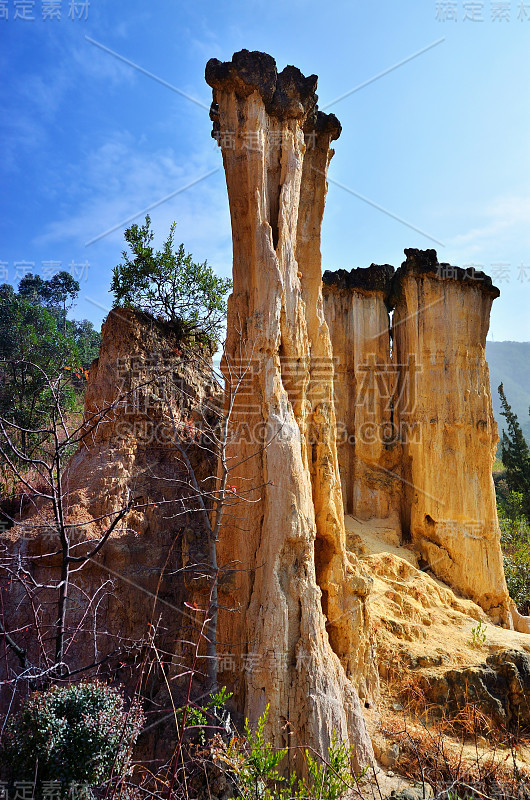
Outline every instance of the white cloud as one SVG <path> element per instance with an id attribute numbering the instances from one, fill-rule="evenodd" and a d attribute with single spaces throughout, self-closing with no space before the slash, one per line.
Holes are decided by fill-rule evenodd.
<path id="1" fill-rule="evenodd" d="M 68 243 L 78 249 L 85 248 L 86 243 L 137 214 L 136 222 L 143 222 L 147 208 L 167 196 L 215 169 L 220 168 L 216 173 L 149 212 L 160 243 L 167 235 L 171 222 L 177 220 L 176 241 L 184 241 L 187 249 L 202 260 L 206 259 L 212 263 L 219 258 L 225 265 L 231 253 L 230 224 L 224 179 L 220 158 L 209 147 L 182 157 L 169 148 L 151 153 L 140 147 L 126 134 L 115 134 L 112 139 L 88 155 L 84 163 L 71 175 L 68 206 L 60 218 L 51 223 L 36 238 L 32 244 L 43 247 Z M 114 251 L 123 247 L 124 224 L 91 246 L 100 252 L 102 245 Z M 94 250 L 87 246 L 86 251 L 89 256 Z"/>
<path id="2" fill-rule="evenodd" d="M 482 211 L 484 223 L 450 239 L 447 244 L 454 251 L 462 251 L 472 253 L 491 252 L 492 245 L 498 253 L 503 248 L 513 250 L 514 245 L 527 249 L 530 245 L 530 197 L 518 196 L 506 196 L 498 199 Z"/>
<path id="3" fill-rule="evenodd" d="M 123 84 L 134 84 L 138 74 L 133 68 L 120 61 L 108 53 L 103 51 L 85 39 L 80 44 L 76 44 L 70 48 L 67 62 L 70 66 L 75 65 L 84 82 L 90 77 L 110 83 L 112 87 Z"/>

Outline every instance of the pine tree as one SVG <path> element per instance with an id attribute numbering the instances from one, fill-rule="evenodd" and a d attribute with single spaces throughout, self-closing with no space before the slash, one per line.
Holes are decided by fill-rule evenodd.
<path id="1" fill-rule="evenodd" d="M 507 421 L 507 431 L 503 430 L 501 442 L 501 458 L 506 470 L 505 479 L 510 491 L 523 493 L 523 505 L 526 516 L 530 519 L 530 448 L 525 439 L 516 414 L 512 410 L 507 400 L 501 383 L 498 389 L 502 407 L 501 413 Z"/>

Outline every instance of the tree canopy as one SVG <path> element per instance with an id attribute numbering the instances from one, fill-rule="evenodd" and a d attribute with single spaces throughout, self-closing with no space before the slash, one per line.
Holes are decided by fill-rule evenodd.
<path id="1" fill-rule="evenodd" d="M 55 316 L 48 310 L 32 303 L 23 297 L 14 295 L 9 298 L 0 299 L 0 415 L 23 429 L 35 428 L 46 418 L 49 402 L 49 381 L 57 378 L 66 366 L 73 367 L 77 362 L 77 351 L 74 341 L 59 330 Z M 31 444 L 22 431 L 21 436 L 23 451 Z M 70 401 L 73 406 L 73 394 Z"/>
<path id="2" fill-rule="evenodd" d="M 70 274 L 62 271 L 46 282 L 37 275 L 26 275 L 20 282 L 18 295 L 10 284 L 0 285 L 0 416 L 19 428 L 21 448 L 28 453 L 35 443 L 24 431 L 46 425 L 50 410 L 50 385 L 60 378 L 63 406 L 66 410 L 75 408 L 80 398 L 75 396 L 84 390 L 86 371 L 99 352 L 101 335 L 88 320 L 67 320 L 68 301 L 74 301 L 80 286 Z"/>
<path id="3" fill-rule="evenodd" d="M 99 355 L 99 351 L 101 344 L 101 333 L 95 330 L 93 325 L 88 319 L 82 320 L 67 320 L 66 335 L 73 340 L 77 348 L 78 358 L 83 369 L 88 370 L 93 362 Z"/>
<path id="4" fill-rule="evenodd" d="M 35 305 L 44 306 L 57 315 L 61 326 L 66 330 L 66 319 L 67 311 L 71 308 L 80 290 L 80 284 L 71 274 L 65 271 L 60 271 L 47 280 L 43 280 L 39 275 L 27 274 L 21 279 L 18 289 L 18 294 L 27 301 Z"/>
<path id="5" fill-rule="evenodd" d="M 26 300 L 35 304 L 44 305 L 45 303 L 45 282 L 40 276 L 29 273 L 20 280 L 18 290 L 19 295 Z"/>
<path id="6" fill-rule="evenodd" d="M 168 237 L 161 250 L 155 250 L 153 244 L 154 234 L 151 228 L 151 218 L 147 215 L 143 226 L 133 225 L 126 230 L 124 235 L 130 251 L 122 251 L 123 262 L 115 267 L 111 286 L 115 303 L 148 312 L 170 322 L 182 335 L 204 341 L 215 342 L 219 339 L 226 314 L 226 296 L 232 285 L 230 280 L 217 277 L 207 262 L 199 263 L 194 262 L 191 254 L 185 252 L 183 243 L 174 250 L 174 236 L 176 223 L 172 223 Z"/>

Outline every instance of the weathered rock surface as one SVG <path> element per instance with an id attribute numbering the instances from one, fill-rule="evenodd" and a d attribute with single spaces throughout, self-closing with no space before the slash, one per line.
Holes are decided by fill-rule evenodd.
<path id="1" fill-rule="evenodd" d="M 187 649 L 182 641 L 193 639 L 196 623 L 183 604 L 200 596 L 197 577 L 207 559 L 206 532 L 199 513 L 186 513 L 189 477 L 176 448 L 169 408 L 178 425 L 200 423 L 200 412 L 210 414 L 218 402 L 218 392 L 208 379 L 207 352 L 196 353 L 183 345 L 171 328 L 143 314 L 115 308 L 104 323 L 100 356 L 90 369 L 84 418 L 86 427 L 101 415 L 101 422 L 81 444 L 66 470 L 64 497 L 67 524 L 75 526 L 71 532 L 77 555 L 91 548 L 130 498 L 135 502 L 96 557 L 79 571 L 71 573 L 67 619 L 67 662 L 75 670 L 101 660 L 99 674 L 121 680 L 133 691 L 139 678 L 134 664 L 147 637 L 157 628 L 156 643 L 165 657 L 167 673 L 175 672 Z M 35 582 L 49 583 L 58 580 L 57 558 L 32 561 L 31 557 L 57 552 L 57 534 L 43 527 L 43 517 L 50 520 L 50 510 L 44 506 L 31 510 L 4 538 L 7 559 L 19 555 Z M 3 595 L 5 619 L 12 627 L 28 626 L 28 634 L 17 633 L 17 641 L 27 648 L 31 663 L 42 668 L 47 666 L 36 637 L 32 612 L 20 585 L 14 581 Z M 57 613 L 57 591 L 35 591 L 36 608 L 41 604 L 41 625 L 53 651 L 53 627 Z M 199 443 L 183 440 L 200 482 L 215 473 L 216 461 Z M 154 664 L 144 687 L 150 699 L 166 689 L 163 670 Z M 164 737 L 163 729 L 154 729 L 150 735 Z M 146 711 L 153 711 L 146 699 Z"/>
<path id="2" fill-rule="evenodd" d="M 100 355 L 91 368 L 85 399 L 85 420 L 89 421 L 122 397 L 115 410 L 105 416 L 92 435 L 86 438 L 69 464 L 66 479 L 69 487 L 71 508 L 75 508 L 79 496 L 79 505 L 91 519 L 113 511 L 125 504 L 127 493 L 134 492 L 138 517 L 129 527 L 140 534 L 149 529 L 155 536 L 157 531 L 174 527 L 170 515 L 159 514 L 152 504 L 181 499 L 183 462 L 175 446 L 175 434 L 171 417 L 177 422 L 200 426 L 203 422 L 201 415 L 205 413 L 212 419 L 221 396 L 208 365 L 211 356 L 208 352 L 194 351 L 184 344 L 170 325 L 157 321 L 145 314 L 128 309 L 113 309 L 103 327 Z M 215 460 L 209 451 L 191 448 L 191 459 L 200 481 L 211 473 Z"/>
<path id="3" fill-rule="evenodd" d="M 219 563 L 240 565 L 224 582 L 222 604 L 237 610 L 220 612 L 219 639 L 235 657 L 235 672 L 223 674 L 223 681 L 231 682 L 252 723 L 270 703 L 269 733 L 274 744 L 307 744 L 325 752 L 334 728 L 345 743 L 354 744 L 357 764 L 365 764 L 373 757 L 356 689 L 366 696 L 373 688 L 374 678 L 366 598 L 371 584 L 346 553 L 341 490 L 337 462 L 330 340 L 323 314 L 321 289 L 320 234 L 331 142 L 341 131 L 336 117 L 316 111 L 316 76 L 306 78 L 293 66 L 278 74 L 274 60 L 265 54 L 240 51 L 227 64 L 211 59 L 206 68 L 206 81 L 213 87 L 213 133 L 222 149 L 231 212 L 233 245 L 233 292 L 229 301 L 225 375 L 245 371 L 246 389 L 236 397 L 235 414 L 236 430 L 252 433 L 232 446 L 239 463 L 229 479 L 247 495 L 221 533 Z M 261 447 L 256 431 L 266 431 L 265 440 Z"/>
<path id="4" fill-rule="evenodd" d="M 529 690 L 530 642 L 526 634 L 492 625 L 484 611 L 473 601 L 459 597 L 429 571 L 420 570 L 413 545 L 390 545 L 374 532 L 371 522 L 360 524 L 351 518 L 346 518 L 349 544 L 356 552 L 374 581 L 370 596 L 372 624 L 377 631 L 378 666 L 381 678 L 381 700 L 390 716 L 401 718 L 412 712 L 435 719 L 443 714 L 449 720 L 472 707 L 489 719 L 495 728 L 529 724 L 528 694 Z M 369 711 L 369 724 L 378 758 L 383 765 L 388 759 L 388 743 L 381 736 L 375 712 Z M 480 622 L 484 637 L 472 636 Z M 397 726 L 402 730 L 402 719 Z"/>
<path id="5" fill-rule="evenodd" d="M 335 405 L 338 424 L 338 453 L 345 512 L 362 520 L 385 519 L 387 526 L 400 534 L 402 486 L 401 477 L 401 440 L 393 419 L 393 403 L 396 387 L 396 367 L 391 358 L 388 299 L 394 270 L 390 265 L 372 265 L 368 268 L 324 273 L 323 280 L 324 312 L 331 336 L 335 373 Z"/>
<path id="6" fill-rule="evenodd" d="M 475 600 L 497 622 L 511 625 L 508 594 L 504 576 L 493 481 L 491 472 L 498 436 L 492 412 L 485 344 L 492 301 L 500 293 L 483 273 L 470 273 L 438 263 L 435 251 L 406 250 L 407 259 L 396 274 L 393 301 L 395 307 L 393 320 L 394 354 L 398 363 L 407 365 L 408 390 L 397 392 L 396 415 L 403 429 L 408 424 L 409 434 L 403 438 L 406 527 L 416 550 L 437 576 L 466 596 Z"/>
<path id="7" fill-rule="evenodd" d="M 530 655 L 516 650 L 508 650 L 489 655 L 484 663 L 464 668 L 447 670 L 440 673 L 427 674 L 422 677 L 420 682 L 429 700 L 445 708 L 449 715 L 455 714 L 467 705 L 473 706 L 480 711 L 499 728 L 503 727 L 515 731 L 528 726 L 530 722 Z"/>
<path id="8" fill-rule="evenodd" d="M 438 263 L 435 251 L 405 250 L 407 259 L 395 274 L 389 265 L 324 274 L 324 306 L 334 352 L 336 408 L 339 421 L 339 461 L 346 512 L 360 523 L 370 521 L 382 530 L 388 543 L 410 542 L 423 563 L 455 590 L 478 603 L 495 622 L 529 633 L 528 619 L 518 614 L 509 598 L 504 577 L 494 487 L 491 472 L 498 436 L 492 410 L 485 346 L 492 300 L 500 294 L 485 274 Z"/>

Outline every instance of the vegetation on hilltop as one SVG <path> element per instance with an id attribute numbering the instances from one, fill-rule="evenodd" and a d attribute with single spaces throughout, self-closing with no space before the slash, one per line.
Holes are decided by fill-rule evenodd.
<path id="1" fill-rule="evenodd" d="M 231 280 L 217 277 L 207 262 L 196 263 L 181 243 L 175 250 L 173 241 L 176 223 L 172 224 L 167 238 L 161 250 L 155 250 L 153 246 L 154 233 L 151 228 L 151 218 L 147 215 L 143 226 L 133 225 L 125 231 L 125 238 L 130 250 L 122 251 L 123 261 L 114 268 L 111 289 L 116 304 L 145 311 L 171 323 L 184 337 L 216 344 L 220 338 L 226 314 L 226 296 L 232 285 Z"/>

